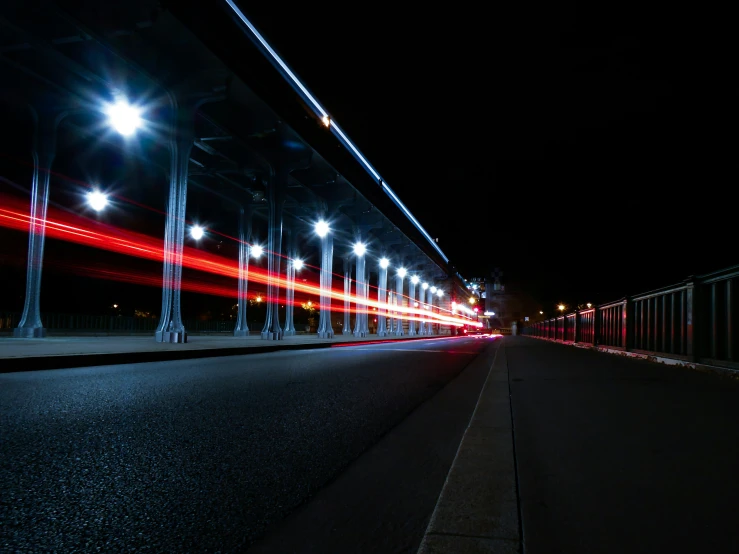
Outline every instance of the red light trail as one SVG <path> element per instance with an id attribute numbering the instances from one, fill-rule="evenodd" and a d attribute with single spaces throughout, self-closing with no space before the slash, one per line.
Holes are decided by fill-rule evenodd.
<path id="1" fill-rule="evenodd" d="M 45 228 L 46 237 L 148 260 L 161 261 L 164 256 L 163 240 L 129 230 L 118 228 L 59 210 L 49 206 L 47 220 L 33 222 L 38 233 Z M 340 305 L 331 307 L 333 312 L 342 312 L 344 299 L 362 306 L 360 312 L 416 321 L 457 326 L 467 325 L 479 326 L 483 324 L 465 318 L 434 312 L 428 308 L 382 304 L 369 298 L 365 300 L 354 295 L 345 295 L 342 290 L 332 288 L 329 292 L 330 299 Z M 237 261 L 201 251 L 186 245 L 183 250 L 182 263 L 184 267 L 237 280 L 239 274 Z M 29 232 L 31 220 L 24 204 L 16 199 L 5 197 L 0 208 L 0 226 L 21 231 Z M 118 281 L 151 286 L 161 286 L 161 275 L 133 273 L 129 271 L 111 270 L 87 267 L 85 274 Z M 236 297 L 236 287 L 231 288 L 187 279 L 182 283 L 182 290 L 228 297 Z M 282 289 L 287 288 L 288 282 L 285 276 L 271 276 L 263 269 L 255 266 L 253 262 L 249 265 L 248 280 L 253 283 L 264 284 L 270 283 Z M 316 284 L 295 280 L 295 292 L 319 296 L 321 292 Z"/>

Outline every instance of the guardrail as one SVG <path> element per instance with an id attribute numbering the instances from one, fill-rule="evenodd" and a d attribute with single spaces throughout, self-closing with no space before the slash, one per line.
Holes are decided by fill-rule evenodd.
<path id="1" fill-rule="evenodd" d="M 736 291 L 739 280 L 739 265 L 721 271 L 689 278 L 680 283 L 598 306 L 565 314 L 529 325 L 522 330 L 524 335 L 570 343 L 579 343 L 653 356 L 659 356 L 710 365 L 724 366 L 739 369 L 739 332 L 736 319 L 739 315 L 739 302 Z"/>

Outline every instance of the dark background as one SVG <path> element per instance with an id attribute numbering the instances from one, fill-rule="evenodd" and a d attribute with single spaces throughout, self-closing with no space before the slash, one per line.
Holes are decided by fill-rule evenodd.
<path id="1" fill-rule="evenodd" d="M 717 54 L 705 46 L 710 30 L 699 25 L 700 12 L 683 13 L 674 6 L 621 2 L 599 8 L 583 3 L 522 3 L 518 6 L 451 4 L 435 10 L 428 5 L 401 7 L 398 3 L 332 4 L 328 10 L 309 3 L 290 7 L 289 14 L 274 4 L 255 7 L 240 2 L 249 17 L 380 172 L 466 278 L 481 277 L 500 267 L 507 282 L 528 289 L 543 305 L 607 300 L 665 285 L 691 275 L 739 263 L 731 243 L 736 234 L 731 192 L 736 174 L 725 130 L 737 120 L 728 100 L 731 89 L 721 82 L 727 70 L 715 67 Z"/>
<path id="2" fill-rule="evenodd" d="M 729 98 L 736 91 L 723 82 L 728 72 L 705 42 L 710 33 L 675 9 L 622 3 L 598 10 L 573 3 L 527 4 L 517 7 L 449 5 L 438 10 L 388 3 L 329 5 L 262 3 L 257 7 L 241 2 L 246 14 L 299 76 L 421 222 L 465 278 L 484 277 L 500 267 L 507 285 L 525 289 L 548 311 L 556 303 L 600 302 L 666 285 L 689 276 L 739 263 L 736 252 L 734 139 L 737 120 Z M 96 282 L 63 270 L 63 262 L 89 259 L 106 266 L 127 265 L 156 275 L 160 265 L 48 241 L 43 310 L 99 312 L 126 295 L 135 299 L 137 309 L 159 311 L 160 293 L 156 288 Z M 27 234 L 0 229 L 3 298 L 0 309 L 22 308 Z M 3 175 L 27 187 L 30 183 L 29 136 L 3 136 Z M 84 181 L 125 182 L 127 176 L 105 175 L 114 165 L 116 148 L 111 148 L 91 175 L 79 175 L 87 159 L 74 152 L 58 152 L 56 163 L 60 173 L 80 176 Z M 209 311 L 228 313 L 233 299 L 194 295 L 183 303 L 193 316 Z M 154 235 L 163 232 L 163 217 L 147 211 L 146 218 Z M 217 240 L 200 246 L 220 253 Z M 4 193 L 20 194 L 18 190 L 1 183 Z M 136 175 L 137 183 L 161 178 Z M 152 207 L 164 210 L 164 196 Z M 70 207 L 69 198 L 55 200 Z"/>

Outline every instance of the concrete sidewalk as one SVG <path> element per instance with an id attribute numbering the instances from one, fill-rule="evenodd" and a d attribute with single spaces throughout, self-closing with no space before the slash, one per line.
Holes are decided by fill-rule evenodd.
<path id="1" fill-rule="evenodd" d="M 446 335 L 390 337 L 381 338 L 374 335 L 362 338 L 340 335 L 332 339 L 320 339 L 313 335 L 299 335 L 287 337 L 279 341 L 263 340 L 257 334 L 247 337 L 199 336 L 188 337 L 188 342 L 184 344 L 157 343 L 152 336 L 61 337 L 52 337 L 37 339 L 0 338 L 0 373 L 89 366 L 163 361 L 262 353 L 284 350 L 314 349 L 368 342 L 387 341 L 428 340 L 450 337 Z"/>
<path id="2" fill-rule="evenodd" d="M 510 554 L 522 552 L 513 431 L 510 402 L 506 345 L 512 338 L 504 337 L 496 352 L 475 409 L 466 430 L 417 554 L 480 554 L 485 553 Z"/>

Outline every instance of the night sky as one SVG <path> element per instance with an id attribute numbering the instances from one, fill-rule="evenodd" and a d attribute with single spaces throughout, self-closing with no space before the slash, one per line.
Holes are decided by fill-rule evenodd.
<path id="1" fill-rule="evenodd" d="M 735 130 L 734 89 L 725 84 L 719 55 L 706 46 L 706 36 L 675 10 L 646 11 L 642 4 L 619 3 L 602 12 L 566 3 L 481 8 L 470 5 L 413 8 L 393 3 L 373 3 L 361 10 L 354 4 L 290 4 L 260 3 L 258 7 L 241 2 L 243 10 L 416 216 L 465 278 L 486 277 L 499 267 L 507 286 L 528 292 L 547 310 L 555 305 L 610 301 L 739 263 L 736 247 L 735 151 Z M 80 266 L 43 280 L 45 309 L 56 311 L 99 310 L 118 300 L 121 287 L 79 279 Z M 4 309 L 18 310 L 22 305 L 27 237 L 20 232 L 0 230 Z M 97 160 L 103 183 L 124 182 L 109 157 L 79 155 L 80 145 L 68 140 L 70 150 L 58 152 L 59 171 L 83 180 L 93 179 L 88 158 Z M 18 183 L 30 183 L 30 169 L 10 161 L 27 155 L 30 138 L 8 134 L 2 139 L 3 171 Z M 70 247 L 48 242 L 44 268 L 52 272 L 71 259 Z M 130 293 L 147 310 L 158 310 L 160 291 L 150 288 Z M 153 236 L 162 231 L 163 217 L 130 209 L 119 215 L 151 222 Z M 211 297 L 187 301 L 193 314 L 202 312 Z M 116 265 L 114 257 L 96 253 L 94 263 Z M 77 305 L 90 298 L 98 299 L 95 309 Z M 161 266 L 147 262 L 144 269 L 158 275 Z M 194 188 L 188 199 L 188 209 L 197 206 Z M 68 184 L 53 186 L 52 197 L 67 188 Z M 0 182 L 2 192 L 19 192 Z M 80 251 L 79 259 L 90 259 L 89 253 Z M 228 309 L 232 298 L 220 302 Z"/>
<path id="2" fill-rule="evenodd" d="M 620 3 L 600 12 L 572 3 L 520 4 L 483 10 L 470 4 L 407 8 L 395 3 L 375 3 L 360 12 L 354 4 L 332 4 L 330 11 L 309 3 L 292 6 L 289 13 L 260 4 L 259 12 L 242 2 L 245 12 L 366 155 L 466 278 L 484 276 L 501 267 L 505 281 L 523 286 L 544 303 L 604 301 L 670 284 L 689 276 L 739 263 L 739 256 L 730 245 L 736 235 L 734 210 L 729 200 L 736 168 L 727 173 L 733 156 L 717 122 L 725 121 L 728 91 L 701 71 L 709 64 L 698 44 L 703 38 L 676 19 L 676 10 L 646 11 L 643 4 Z"/>

